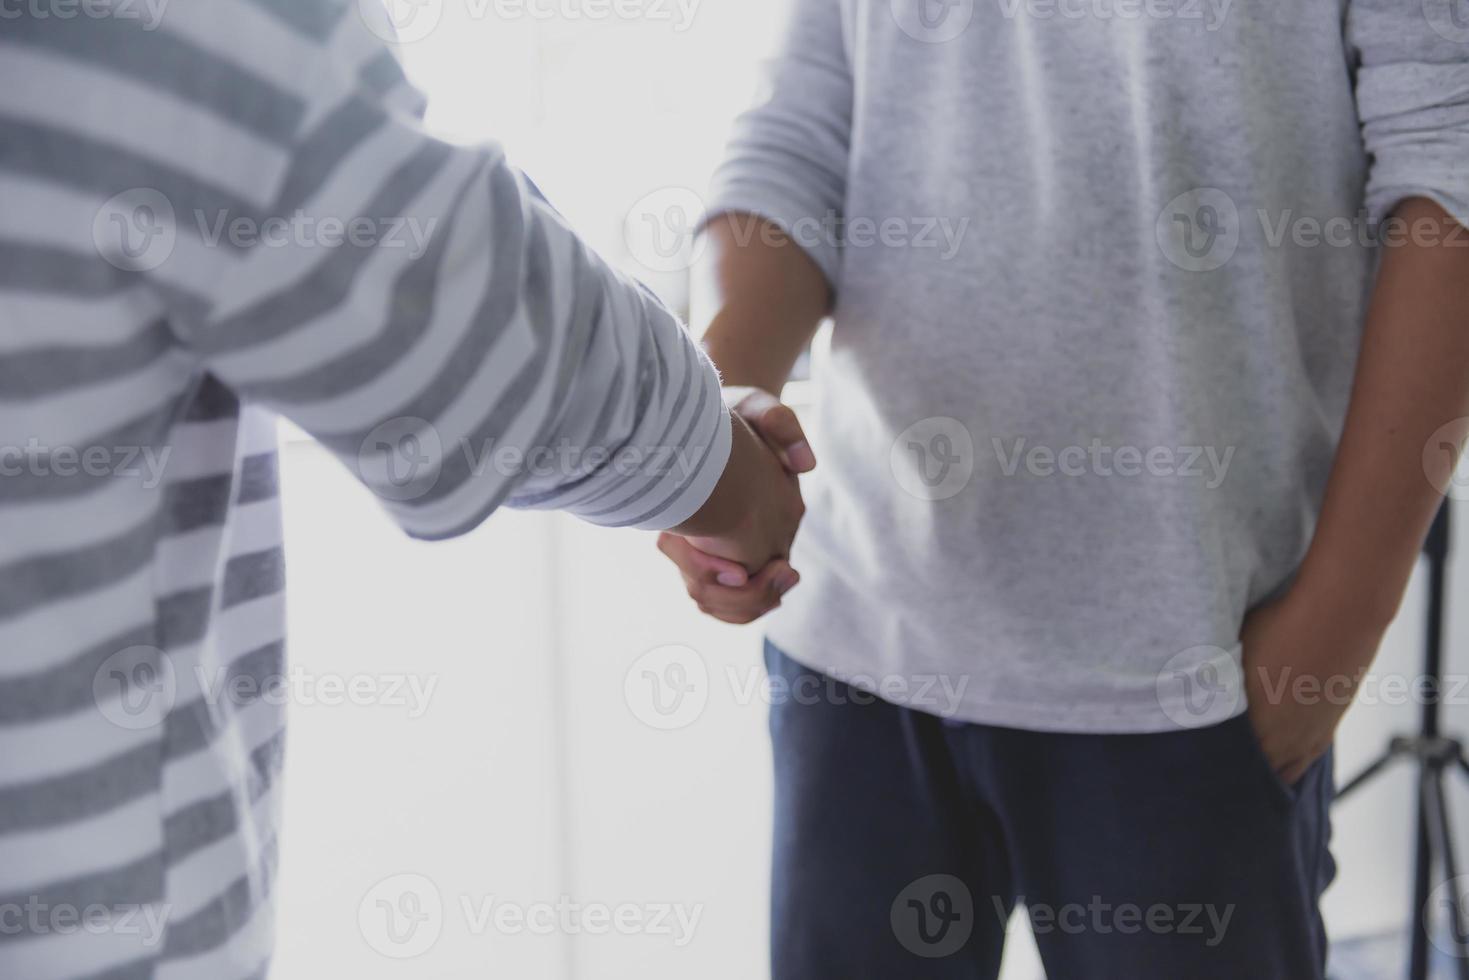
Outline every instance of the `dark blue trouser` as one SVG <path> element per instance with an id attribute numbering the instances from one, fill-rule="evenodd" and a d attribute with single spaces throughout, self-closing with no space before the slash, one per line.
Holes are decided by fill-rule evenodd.
<path id="1" fill-rule="evenodd" d="M 1336 870 L 1328 851 L 1331 760 L 1318 764 L 1296 788 L 1284 786 L 1272 772 L 1245 716 L 1209 729 L 1142 735 L 1048 734 L 952 722 L 875 699 L 811 672 L 767 644 L 767 668 L 783 689 L 809 695 L 776 698 L 771 710 L 776 789 L 772 919 L 773 980 L 978 980 L 997 976 L 1010 911 L 1024 904 L 1050 980 L 1322 980 L 1327 951 L 1318 899 Z"/>

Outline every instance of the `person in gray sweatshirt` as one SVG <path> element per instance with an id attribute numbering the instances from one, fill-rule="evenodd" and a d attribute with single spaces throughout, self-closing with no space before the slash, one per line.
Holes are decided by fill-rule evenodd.
<path id="1" fill-rule="evenodd" d="M 1327 847 L 1332 737 L 1402 598 L 1428 525 L 1447 494 L 1465 495 L 1455 468 L 1469 431 L 1469 18 L 1463 0 L 1056 2 L 1026 0 L 798 0 L 762 101 L 740 120 L 711 198 L 695 327 L 754 424 L 777 414 L 794 468 L 811 466 L 811 449 L 775 398 L 824 317 L 835 323 L 810 424 L 822 464 L 807 481 L 808 521 L 792 555 L 805 583 L 780 599 L 771 584 L 795 576 L 784 560 L 749 576 L 675 538 L 662 541 L 704 610 L 735 623 L 771 616 L 767 657 L 773 677 L 814 695 L 777 699 L 772 716 L 776 769 L 774 977 L 994 977 L 1010 909 L 1025 903 L 1050 977 L 1321 978 L 1327 947 L 1317 902 L 1334 869 Z"/>

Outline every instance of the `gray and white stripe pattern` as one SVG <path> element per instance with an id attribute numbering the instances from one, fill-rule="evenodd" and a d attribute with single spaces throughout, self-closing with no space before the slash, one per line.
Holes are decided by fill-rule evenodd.
<path id="1" fill-rule="evenodd" d="M 260 696 L 284 678 L 283 560 L 274 416 L 286 415 L 343 459 L 411 535 L 439 539 L 469 530 L 500 504 L 565 509 L 602 525 L 664 528 L 683 522 L 706 499 L 728 456 L 729 430 L 714 370 L 674 317 L 585 248 L 494 147 L 454 148 L 426 135 L 416 120 L 422 103 L 354 4 L 323 0 L 193 0 L 169 5 L 155 29 L 106 11 L 64 19 L 22 14 L 0 32 L 0 595 L 0 977 L 249 979 L 268 969 L 284 725 L 279 699 Z"/>

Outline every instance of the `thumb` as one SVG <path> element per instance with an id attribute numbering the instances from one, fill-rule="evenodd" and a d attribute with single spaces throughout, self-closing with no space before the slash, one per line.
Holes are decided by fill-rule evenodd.
<path id="1" fill-rule="evenodd" d="M 732 409 L 745 420 L 780 458 L 788 471 L 797 474 L 809 472 L 815 468 L 816 460 L 798 417 L 793 409 L 783 403 L 773 394 L 762 388 L 733 389 Z"/>
<path id="2" fill-rule="evenodd" d="M 713 581 L 727 587 L 742 587 L 750 581 L 749 573 L 739 563 L 710 554 L 699 549 L 689 539 L 663 531 L 658 537 L 658 548 L 667 557 L 674 562 L 687 577 L 700 581 Z"/>

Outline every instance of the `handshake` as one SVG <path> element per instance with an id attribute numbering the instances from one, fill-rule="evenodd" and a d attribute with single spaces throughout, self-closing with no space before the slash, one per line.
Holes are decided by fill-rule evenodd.
<path id="1" fill-rule="evenodd" d="M 679 567 L 690 595 L 703 612 L 727 623 L 749 624 L 780 604 L 782 596 L 798 583 L 799 576 L 787 559 L 805 509 L 796 477 L 815 468 L 815 459 L 795 413 L 769 392 L 755 388 L 725 388 L 726 401 L 732 411 L 732 448 L 724 473 L 706 504 L 688 522 L 659 536 L 659 549 Z"/>

